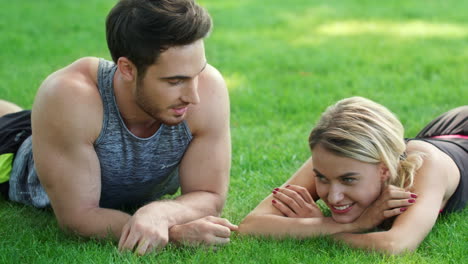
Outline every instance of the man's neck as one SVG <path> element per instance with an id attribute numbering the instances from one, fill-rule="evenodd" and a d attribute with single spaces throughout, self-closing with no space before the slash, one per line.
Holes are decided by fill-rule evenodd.
<path id="1" fill-rule="evenodd" d="M 143 138 L 151 136 L 159 129 L 161 122 L 156 120 L 141 109 L 136 103 L 134 99 L 133 92 L 136 84 L 125 82 L 121 77 L 119 71 L 116 71 L 114 78 L 114 82 L 113 88 L 117 106 L 121 116 L 127 128 L 135 135 Z"/>

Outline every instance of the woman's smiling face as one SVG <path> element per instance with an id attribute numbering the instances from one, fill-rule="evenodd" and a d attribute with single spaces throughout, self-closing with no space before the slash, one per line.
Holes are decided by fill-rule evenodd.
<path id="1" fill-rule="evenodd" d="M 354 221 L 377 199 L 381 192 L 384 183 L 385 177 L 384 169 L 382 165 L 362 162 L 354 159 L 339 156 L 334 154 L 318 144 L 312 151 L 313 153 L 312 158 L 314 169 L 317 194 L 326 204 L 330 208 L 333 219 L 339 223 L 350 223 Z"/>

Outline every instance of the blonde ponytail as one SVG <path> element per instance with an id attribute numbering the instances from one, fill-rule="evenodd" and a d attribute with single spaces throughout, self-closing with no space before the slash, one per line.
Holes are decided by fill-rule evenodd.
<path id="1" fill-rule="evenodd" d="M 414 176 L 416 172 L 421 166 L 423 162 L 423 152 L 413 152 L 409 154 L 408 153 L 407 157 L 402 157 L 398 163 L 397 168 L 397 172 L 396 177 L 390 180 L 390 184 L 403 188 L 412 188 L 414 181 Z"/>

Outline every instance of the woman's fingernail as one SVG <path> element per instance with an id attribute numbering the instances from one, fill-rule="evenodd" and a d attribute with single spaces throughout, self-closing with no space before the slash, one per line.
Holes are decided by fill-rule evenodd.
<path id="1" fill-rule="evenodd" d="M 411 203 L 415 203 L 415 200 L 413 199 L 409 199 L 408 202 Z"/>
<path id="2" fill-rule="evenodd" d="M 413 198 L 417 198 L 417 195 L 415 194 L 411 194 L 412 199 Z"/>
<path id="3" fill-rule="evenodd" d="M 289 185 L 289 183 L 286 187 L 286 188 L 291 186 Z"/>
<path id="4" fill-rule="evenodd" d="M 399 211 L 403 212 L 407 210 L 407 208 L 404 207 L 399 209 L 401 210 Z"/>
<path id="5" fill-rule="evenodd" d="M 276 200 L 272 200 L 272 203 L 276 204 L 277 203 Z"/>
<path id="6" fill-rule="evenodd" d="M 277 191 L 280 189 L 278 188 L 273 189 L 276 191 Z"/>
<path id="7" fill-rule="evenodd" d="M 276 191 L 271 192 L 274 194 L 275 194 L 278 192 Z"/>

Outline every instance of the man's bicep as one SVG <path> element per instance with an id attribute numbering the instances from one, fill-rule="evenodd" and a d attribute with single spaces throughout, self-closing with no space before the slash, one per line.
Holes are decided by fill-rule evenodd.
<path id="1" fill-rule="evenodd" d="M 80 209 L 98 206 L 100 194 L 99 165 L 96 155 L 92 146 L 81 145 L 76 143 L 63 146 L 57 138 L 41 137 L 41 133 L 33 138 L 34 144 L 34 154 L 35 164 L 39 178 L 50 200 L 55 213 L 59 221 L 66 221 L 67 216 L 79 214 Z"/>
<path id="2" fill-rule="evenodd" d="M 33 154 L 38 176 L 50 200 L 55 213 L 59 221 L 68 223 L 72 217 L 80 215 L 81 209 L 98 206 L 100 194 L 100 175 L 99 162 L 93 147 L 93 143 L 98 134 L 100 122 L 99 118 L 93 118 L 99 111 L 99 105 L 95 108 L 83 105 L 78 102 L 93 102 L 94 98 L 85 93 L 80 93 L 81 87 L 75 87 L 65 82 L 58 82 L 62 85 L 41 87 L 44 91 L 39 92 L 34 105 L 32 116 L 33 140 Z"/>
<path id="3" fill-rule="evenodd" d="M 209 136 L 194 138 L 190 144 L 185 154 L 180 166 L 180 181 L 182 193 L 186 193 L 196 191 L 204 191 L 216 193 L 224 196 L 227 191 L 229 179 L 229 174 L 231 163 L 231 146 L 229 130 L 223 134 L 210 137 Z"/>
<path id="4" fill-rule="evenodd" d="M 209 65 L 200 79 L 199 95 L 202 102 L 194 107 L 187 120 L 190 127 L 193 133 L 193 139 L 186 152 L 180 166 L 180 177 L 182 193 L 197 191 L 206 191 L 220 194 L 224 196 L 226 194 L 229 180 L 229 174 L 231 163 L 231 150 L 230 127 L 229 123 L 230 117 L 229 95 L 224 80 L 218 71 Z"/>

